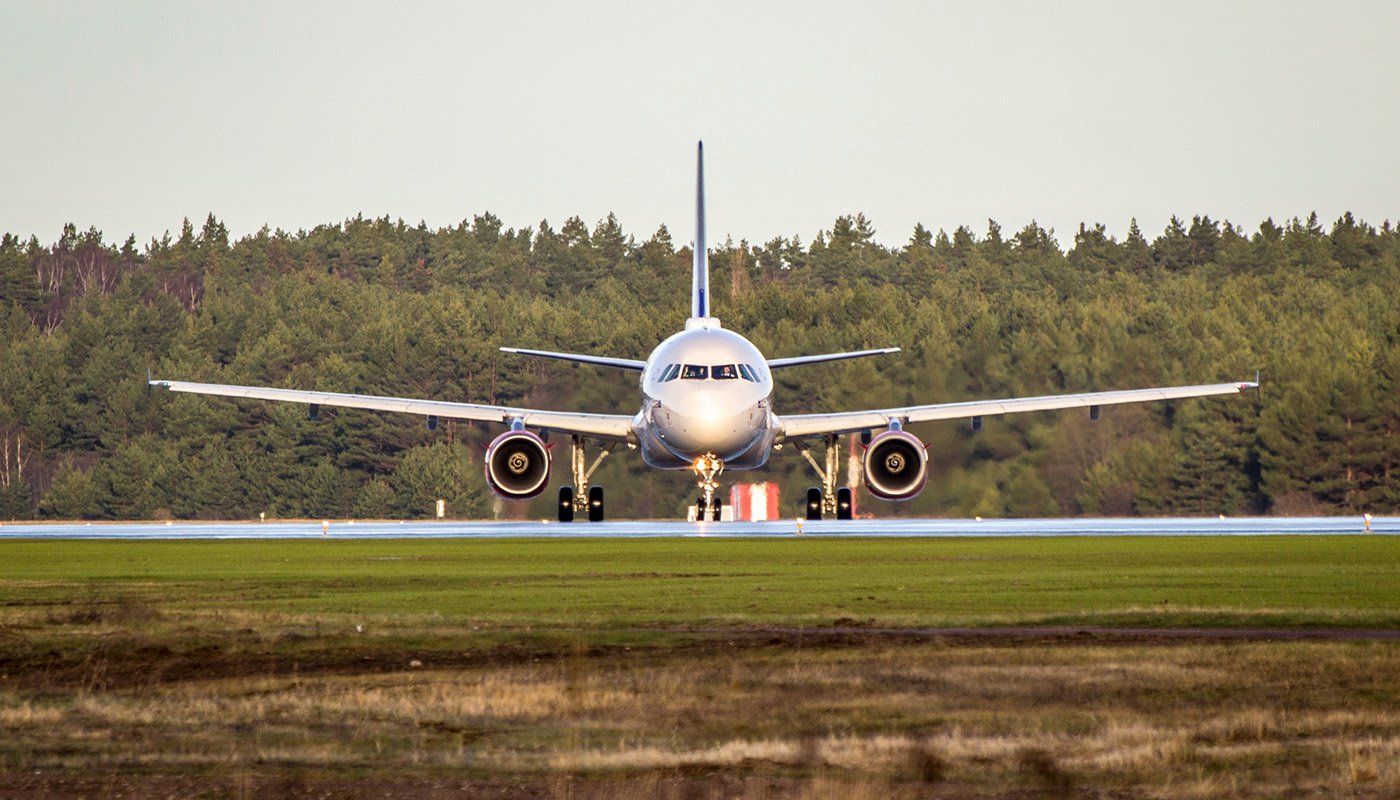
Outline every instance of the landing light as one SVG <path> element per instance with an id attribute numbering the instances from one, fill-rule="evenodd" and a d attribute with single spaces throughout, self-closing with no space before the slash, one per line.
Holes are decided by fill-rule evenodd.
<path id="1" fill-rule="evenodd" d="M 719 465 L 718 458 L 708 454 L 699 456 L 695 459 L 691 468 L 698 471 L 708 469 L 717 469 Z"/>

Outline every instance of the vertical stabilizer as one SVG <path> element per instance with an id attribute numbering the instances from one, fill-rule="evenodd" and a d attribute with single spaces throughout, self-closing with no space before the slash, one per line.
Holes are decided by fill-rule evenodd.
<path id="1" fill-rule="evenodd" d="M 708 258 L 706 238 L 704 190 L 703 142 L 699 142 L 697 150 L 696 217 L 696 225 L 693 266 L 692 305 L 691 318 L 705 318 L 710 316 L 708 286 Z"/>

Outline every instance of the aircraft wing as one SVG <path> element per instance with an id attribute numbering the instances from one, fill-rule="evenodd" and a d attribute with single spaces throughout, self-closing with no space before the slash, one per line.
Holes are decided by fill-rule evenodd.
<path id="1" fill-rule="evenodd" d="M 784 416 L 780 421 L 781 435 L 786 439 L 797 439 L 816 435 L 848 433 L 887 427 L 891 421 L 898 421 L 904 424 L 939 420 L 968 418 L 1034 411 L 1096 406 L 1230 394 L 1257 387 L 1258 382 L 1235 382 L 1228 383 L 1005 399 L 961 402 L 864 411 Z"/>
<path id="2" fill-rule="evenodd" d="M 599 356 L 557 352 L 508 347 L 500 347 L 501 352 L 547 358 L 640 371 L 644 370 L 646 365 L 645 361 Z"/>
<path id="3" fill-rule="evenodd" d="M 827 362 L 897 352 L 901 349 L 897 347 L 885 348 L 846 352 L 768 359 L 767 364 L 770 369 L 774 369 L 807 364 Z"/>
<path id="4" fill-rule="evenodd" d="M 562 412 L 465 403 L 263 387 L 258 387 L 163 380 L 149 380 L 150 385 L 165 387 L 173 391 L 236 398 L 245 398 L 397 412 L 446 418 L 498 423 L 508 426 L 517 418 L 528 428 L 581 434 L 609 441 L 627 442 L 633 439 L 632 417 L 623 415 Z"/>

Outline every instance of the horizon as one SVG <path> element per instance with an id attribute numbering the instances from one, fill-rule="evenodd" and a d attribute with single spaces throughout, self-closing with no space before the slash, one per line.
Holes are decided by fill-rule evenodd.
<path id="1" fill-rule="evenodd" d="M 609 212 L 591 224 L 579 215 L 569 215 L 556 225 L 545 218 L 534 224 L 515 227 L 488 210 L 447 225 L 427 225 L 425 221 L 411 222 L 403 217 L 354 215 L 336 222 L 326 222 L 294 230 L 265 224 L 251 231 L 236 233 L 212 210 L 201 223 L 196 217 L 184 216 L 178 228 L 169 228 L 143 242 L 133 233 L 115 237 L 94 225 L 84 226 L 71 222 L 63 224 L 59 236 L 46 240 L 33 233 L 0 230 L 0 236 L 13 237 L 22 245 L 36 240 L 41 248 L 49 248 L 57 244 L 63 229 L 71 224 L 80 235 L 97 229 L 104 243 L 118 248 L 130 241 L 143 255 L 159 244 L 178 242 L 186 223 L 197 238 L 211 217 L 228 231 L 230 246 L 266 233 L 272 236 L 304 237 L 317 230 L 333 227 L 342 231 L 355 222 L 382 223 L 414 229 L 424 226 L 433 233 L 473 226 L 477 218 L 494 217 L 500 221 L 502 235 L 530 232 L 532 242 L 545 222 L 557 233 L 562 225 L 577 217 L 592 232 L 615 213 Z M 1381 233 L 1397 228 L 1394 220 L 1387 218 L 1377 223 L 1347 210 L 1329 222 L 1315 210 L 1279 219 L 1268 217 L 1249 227 L 1227 219 L 1215 219 L 1204 214 L 1172 215 L 1159 231 L 1145 227 L 1135 217 L 1129 222 L 1137 225 L 1144 240 L 1150 244 L 1165 234 L 1175 220 L 1188 230 L 1196 220 L 1208 221 L 1222 233 L 1228 225 L 1245 239 L 1253 239 L 1268 222 L 1286 232 L 1292 226 L 1305 226 L 1314 220 L 1326 236 L 1349 215 L 1357 226 L 1368 226 Z M 867 216 L 875 233 L 871 242 L 892 252 L 908 248 L 919 225 L 936 239 L 942 235 L 950 236 L 964 227 L 976 242 L 986 241 L 992 225 L 997 226 L 1004 239 L 1010 241 L 1019 232 L 1039 223 L 1034 219 L 1013 228 L 991 218 L 981 230 L 966 224 L 949 229 L 929 227 L 918 221 L 904 240 L 894 243 L 879 236 L 880 228 Z M 810 237 L 780 235 L 759 240 L 735 239 L 728 235 L 718 241 L 711 239 L 709 250 L 713 252 L 731 246 L 761 247 L 777 238 L 809 247 L 820 236 L 828 236 L 842 217 L 858 218 L 862 211 L 847 215 L 840 215 Z M 675 252 L 693 248 L 693 238 L 677 238 L 674 229 L 665 223 L 644 236 L 629 231 L 623 220 L 616 220 L 632 246 L 648 242 L 663 226 L 671 236 Z M 1093 230 L 1104 223 L 1079 223 L 1067 238 L 1053 228 L 1040 226 L 1063 253 L 1074 250 L 1074 240 L 1080 229 Z M 1116 234 L 1105 226 L 1105 234 L 1111 242 L 1121 244 L 1128 239 L 1129 233 Z"/>

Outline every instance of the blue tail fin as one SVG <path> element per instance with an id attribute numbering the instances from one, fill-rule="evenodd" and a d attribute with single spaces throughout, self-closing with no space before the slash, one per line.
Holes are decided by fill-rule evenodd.
<path id="1" fill-rule="evenodd" d="M 699 141 L 697 151 L 696 218 L 696 226 L 693 267 L 692 302 L 691 318 L 705 318 L 710 316 L 708 288 L 708 257 L 706 239 L 704 191 L 703 143 Z"/>

